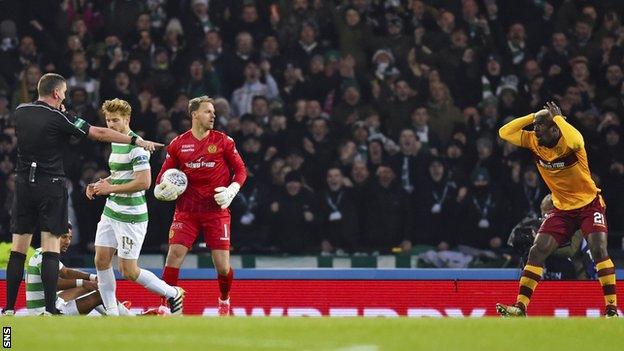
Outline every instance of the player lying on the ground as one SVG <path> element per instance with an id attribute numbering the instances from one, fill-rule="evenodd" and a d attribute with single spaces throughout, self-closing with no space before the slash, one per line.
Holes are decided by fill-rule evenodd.
<path id="1" fill-rule="evenodd" d="M 499 133 L 501 138 L 519 147 L 527 148 L 532 152 L 539 172 L 552 193 L 554 209 L 548 213 L 529 252 L 527 263 L 523 271 L 516 303 L 512 305 L 496 304 L 497 311 L 503 316 L 525 316 L 532 294 L 541 278 L 545 259 L 571 237 L 576 229 L 580 227 L 588 243 L 592 256 L 596 263 L 597 274 L 603 291 L 605 306 L 605 316 L 610 317 L 618 316 L 617 305 L 615 267 L 607 252 L 607 224 L 605 214 L 605 204 L 600 191 L 592 179 L 583 137 L 562 115 L 560 108 L 553 102 L 548 102 L 544 109 L 526 116 L 515 119 L 500 128 Z M 523 129 L 533 123 L 533 131 L 528 131 Z"/>
<path id="2" fill-rule="evenodd" d="M 116 294 L 116 281 L 112 266 L 113 255 L 117 252 L 119 267 L 122 276 L 143 286 L 150 291 L 168 299 L 171 314 L 181 314 L 185 291 L 181 288 L 169 285 L 160 279 L 149 270 L 141 269 L 137 263 L 147 230 L 148 214 L 145 192 L 150 186 L 151 180 L 149 153 L 136 145 L 112 143 L 109 164 L 111 175 L 107 178 L 87 186 L 86 195 L 91 200 L 94 195 L 107 196 L 106 204 L 97 228 L 95 240 L 95 264 L 97 271 L 99 289 L 108 315 L 119 315 Z M 131 106 L 127 101 L 115 98 L 104 102 L 102 109 L 108 128 L 138 138 L 136 134 L 130 130 Z"/>
<path id="3" fill-rule="evenodd" d="M 97 280 L 96 275 L 65 267 L 60 261 L 59 263 L 58 295 L 57 293 L 56 308 L 64 314 L 69 315 L 88 314 L 94 309 L 101 314 L 105 314 L 105 310 L 102 304 L 102 300 L 97 289 Z M 45 302 L 41 279 L 42 249 L 38 248 L 27 264 L 26 289 L 26 301 L 29 315 L 42 315 L 45 311 Z M 69 232 L 60 237 L 60 250 L 61 254 L 66 252 L 70 244 L 72 236 L 71 227 L 69 223 Z M 118 302 L 119 310 L 125 315 L 131 315 L 128 302 L 122 303 Z"/>
<path id="4" fill-rule="evenodd" d="M 558 247 L 556 251 L 547 258 L 545 262 L 543 277 L 544 280 L 581 280 L 596 279 L 595 265 L 592 258 L 586 241 L 583 236 L 582 232 L 579 228 L 572 236 L 569 241 Z M 524 267 L 527 261 L 529 251 L 532 246 L 544 218 L 554 207 L 552 201 L 552 197 L 549 193 L 543 199 L 541 203 L 541 218 L 529 217 L 524 219 L 514 227 L 507 241 L 508 245 L 513 247 L 516 252 L 521 256 L 520 267 Z"/>

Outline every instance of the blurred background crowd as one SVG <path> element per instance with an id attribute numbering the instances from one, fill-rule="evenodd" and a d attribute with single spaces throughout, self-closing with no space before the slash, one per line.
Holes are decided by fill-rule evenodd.
<path id="1" fill-rule="evenodd" d="M 499 140 L 496 130 L 508 120 L 539 110 L 548 100 L 556 100 L 571 123 L 583 133 L 593 176 L 606 198 L 611 247 L 621 247 L 620 233 L 624 230 L 624 153 L 621 124 L 624 111 L 624 1 L 520 0 L 263 0 L 27 0 L 0 2 L 0 237 L 10 242 L 9 222 L 14 185 L 16 139 L 12 112 L 18 104 L 37 99 L 36 84 L 42 73 L 57 72 L 68 78 L 67 109 L 94 125 L 105 125 L 99 109 L 103 100 L 119 97 L 133 105 L 131 128 L 146 138 L 166 143 L 190 128 L 187 100 L 205 94 L 216 98 L 217 128 L 234 138 L 249 171 L 249 179 L 232 205 L 233 250 L 239 253 L 320 254 L 408 252 L 420 244 L 440 250 L 463 246 L 506 253 L 508 232 L 523 218 L 540 216 L 540 202 L 547 193 L 529 153 Z M 73 253 L 90 252 L 105 199 L 86 200 L 85 185 L 107 175 L 110 146 L 77 139 L 66 152 L 67 181 L 70 191 L 70 218 L 74 224 Z M 174 204 L 156 201 L 148 191 L 150 222 L 143 251 L 160 252 L 167 241 Z M 160 170 L 165 150 L 152 154 L 151 162 L 154 175 Z"/>

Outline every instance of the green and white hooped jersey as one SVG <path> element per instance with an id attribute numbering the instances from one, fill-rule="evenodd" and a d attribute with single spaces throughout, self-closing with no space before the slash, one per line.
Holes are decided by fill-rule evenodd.
<path id="1" fill-rule="evenodd" d="M 41 278 L 42 252 L 42 248 L 38 248 L 28 262 L 26 270 L 26 299 L 27 309 L 41 313 L 45 308 L 45 299 L 43 285 Z M 59 269 L 65 267 L 59 260 Z"/>
<path id="2" fill-rule="evenodd" d="M 109 159 L 109 166 L 111 173 L 110 181 L 112 185 L 128 183 L 134 179 L 134 172 L 136 172 L 150 169 L 149 160 L 150 156 L 149 152 L 138 146 L 127 144 L 111 143 L 111 153 Z M 148 221 L 148 212 L 146 203 L 145 190 L 128 194 L 119 194 L 113 193 L 109 195 L 103 212 L 104 215 L 115 220 L 128 223 L 135 223 Z M 130 130 L 129 135 L 134 136 L 138 136 Z"/>

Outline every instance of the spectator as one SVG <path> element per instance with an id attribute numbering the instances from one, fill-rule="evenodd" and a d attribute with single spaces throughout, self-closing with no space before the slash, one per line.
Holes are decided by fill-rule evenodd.
<path id="1" fill-rule="evenodd" d="M 75 53 L 71 60 L 71 67 L 72 75 L 67 80 L 68 89 L 71 90 L 76 87 L 84 88 L 87 94 L 87 102 L 95 107 L 99 106 L 99 101 L 100 81 L 88 75 L 88 63 L 86 55 L 83 53 Z"/>
<path id="2" fill-rule="evenodd" d="M 231 103 L 235 114 L 240 115 L 251 112 L 252 101 L 255 96 L 265 96 L 266 98 L 271 100 L 279 97 L 278 87 L 270 72 L 270 64 L 265 60 L 259 67 L 255 62 L 248 62 L 245 66 L 244 72 L 245 80 L 244 84 L 232 93 L 232 101 Z M 260 82 L 261 73 L 267 83 Z"/>
<path id="3" fill-rule="evenodd" d="M 271 242 L 281 253 L 294 254 L 301 254 L 307 252 L 313 247 L 318 247 L 318 243 L 314 236 L 314 224 L 317 219 L 315 215 L 313 195 L 303 186 L 303 180 L 301 174 L 295 171 L 287 173 L 284 180 L 285 185 L 277 199 L 271 203 L 269 209 L 272 225 L 270 226 Z"/>
<path id="4" fill-rule="evenodd" d="M 366 202 L 365 237 L 365 244 L 369 251 L 389 252 L 391 248 L 401 245 L 410 245 L 413 239 L 412 214 L 412 208 L 408 195 L 396 180 L 396 175 L 390 166 L 383 164 L 377 168 L 376 175 L 377 179 L 370 187 L 369 197 Z"/>
<path id="5" fill-rule="evenodd" d="M 459 185 L 450 178 L 442 158 L 432 158 L 429 162 L 427 174 L 420 189 L 415 195 L 415 215 L 414 224 L 416 229 L 414 235 L 414 242 L 420 244 L 424 244 L 436 246 L 440 250 L 447 250 L 451 247 L 457 244 L 457 237 L 462 229 L 456 220 L 453 220 L 453 215 L 461 209 L 460 203 L 458 197 Z"/>
<path id="6" fill-rule="evenodd" d="M 353 252 L 361 246 L 361 238 L 358 237 L 359 230 L 358 225 L 357 206 L 350 189 L 344 186 L 345 181 L 341 170 L 335 166 L 327 170 L 326 185 L 327 189 L 320 194 L 319 199 L 319 221 L 320 223 L 319 232 L 321 236 L 321 254 Z"/>

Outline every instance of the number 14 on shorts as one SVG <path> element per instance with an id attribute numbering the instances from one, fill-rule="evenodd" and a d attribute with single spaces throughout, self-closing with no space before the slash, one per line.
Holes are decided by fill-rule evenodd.
<path id="1" fill-rule="evenodd" d="M 122 236 L 122 249 L 125 250 L 130 250 L 131 252 L 133 245 L 134 247 L 134 241 L 130 238 L 126 236 Z"/>

